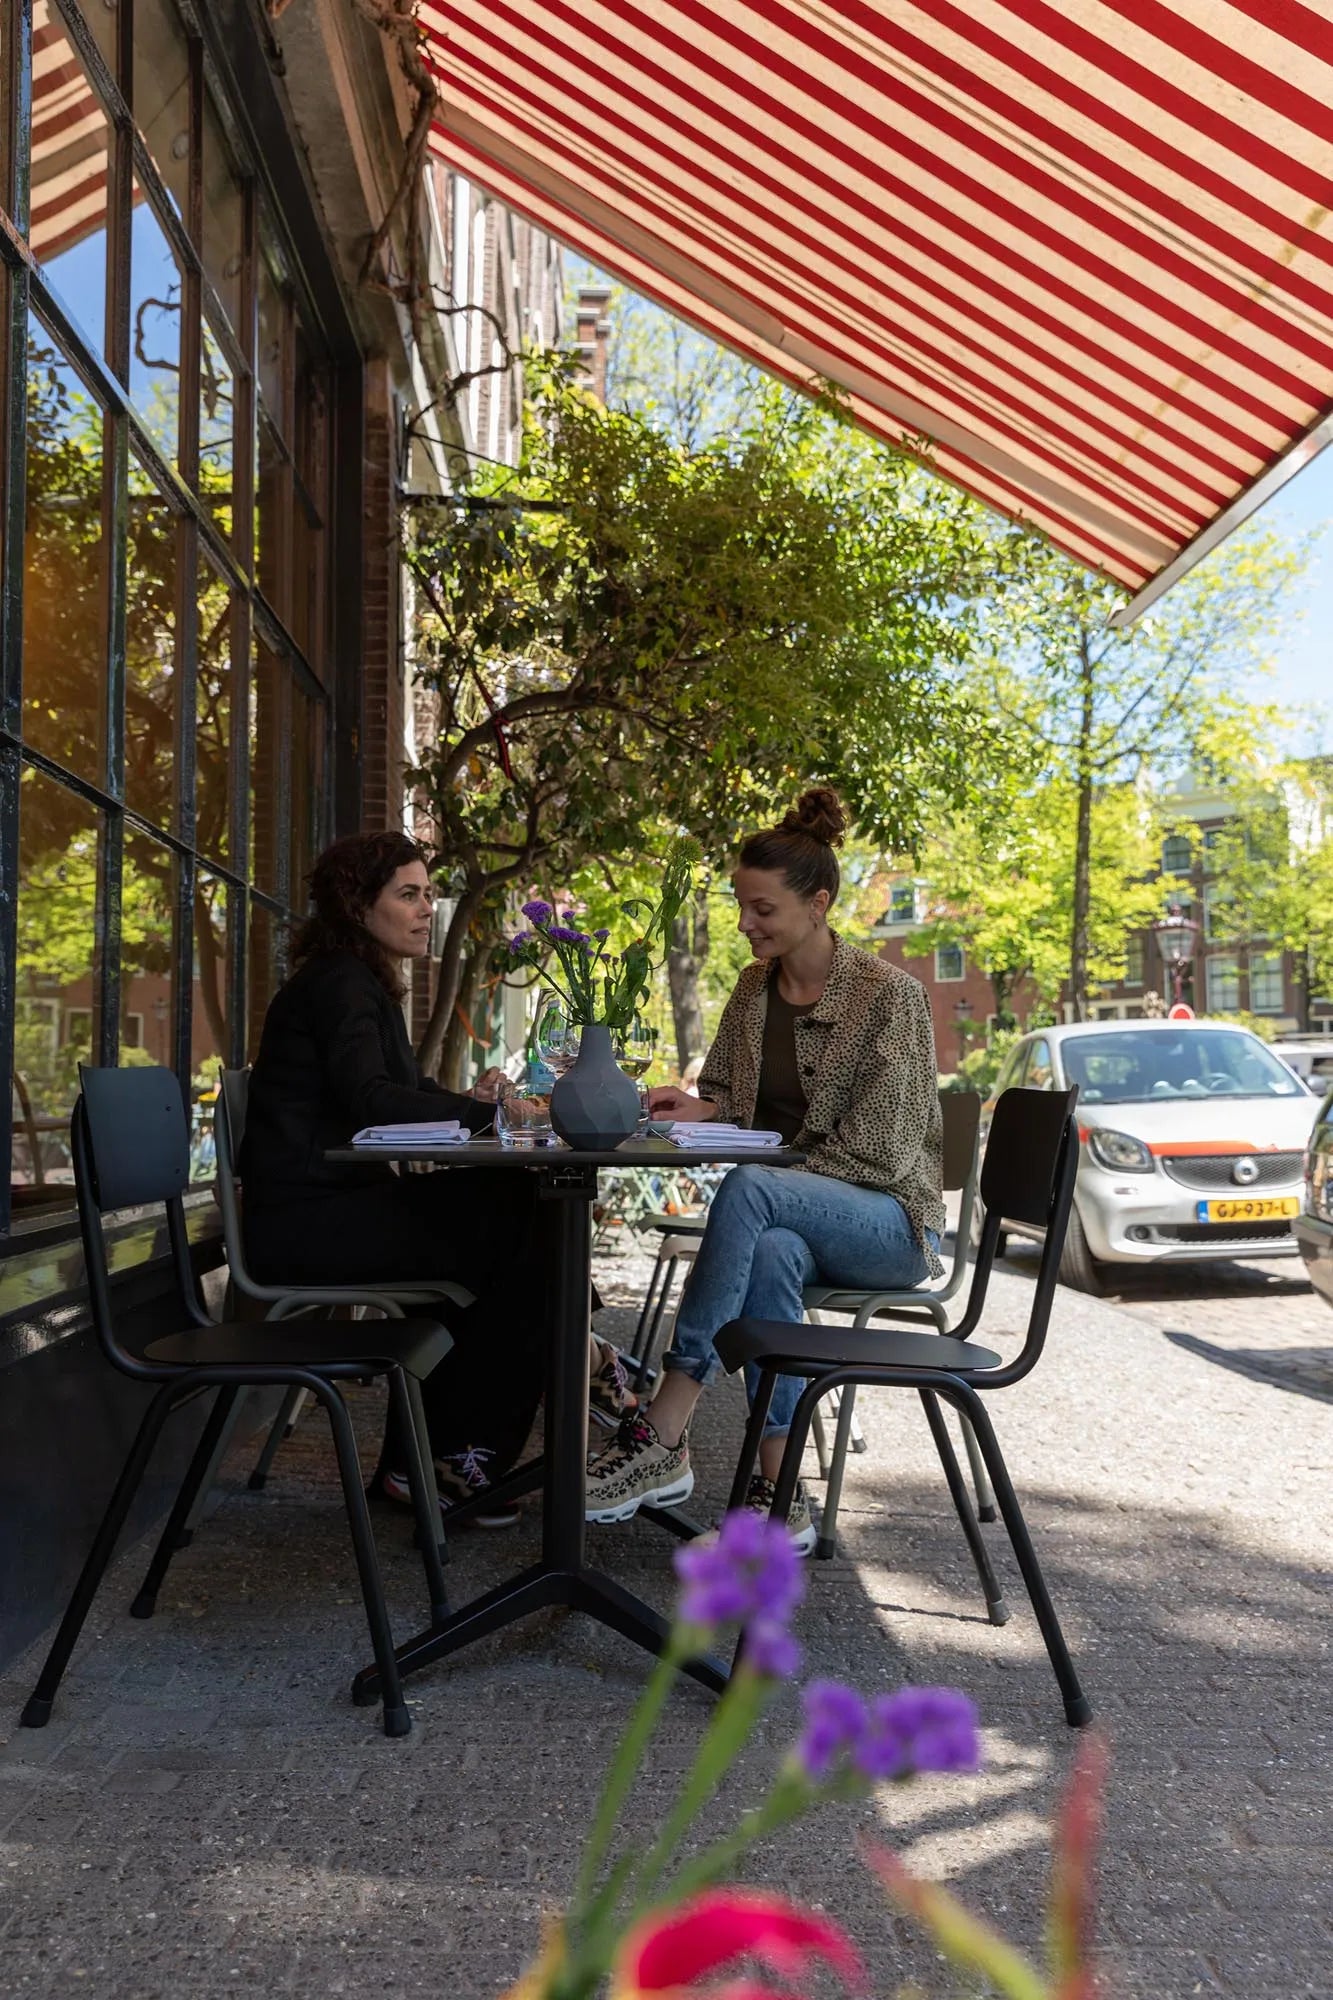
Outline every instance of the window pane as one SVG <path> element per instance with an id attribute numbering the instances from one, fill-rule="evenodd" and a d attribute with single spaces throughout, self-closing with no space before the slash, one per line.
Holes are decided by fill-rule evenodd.
<path id="1" fill-rule="evenodd" d="M 228 914 L 228 885 L 202 871 L 196 879 L 193 916 L 192 1076 L 197 1087 L 205 1087 L 215 1080 L 218 1065 L 230 1063 L 229 1009 L 231 988 L 232 945 Z"/>
<path id="2" fill-rule="evenodd" d="M 199 851 L 219 861 L 230 861 L 232 848 L 230 823 L 233 683 L 231 641 L 231 600 L 225 584 L 206 561 L 200 561 L 198 573 L 198 623 L 196 705 L 196 840 Z"/>
<path id="3" fill-rule="evenodd" d="M 264 893 L 281 902 L 286 898 L 283 874 L 286 823 L 282 808 L 284 785 L 284 749 L 288 740 L 290 673 L 286 663 L 257 638 L 253 658 L 251 738 L 250 828 L 251 840 L 251 880 Z"/>
<path id="4" fill-rule="evenodd" d="M 190 97 L 190 65 L 188 45 L 172 0 L 135 0 L 134 15 L 133 85 L 135 118 L 150 154 L 183 224 L 189 221 Z M 92 0 L 94 10 L 100 0 Z"/>
<path id="5" fill-rule="evenodd" d="M 269 415 L 283 438 L 290 438 L 291 428 L 288 388 L 289 362 L 288 308 L 285 295 L 262 253 L 257 262 L 258 296 L 258 377 L 260 390 Z"/>
<path id="6" fill-rule="evenodd" d="M 1213 957 L 1208 959 L 1206 967 L 1207 1006 L 1210 1012 L 1233 1011 L 1239 1007 L 1239 984 L 1238 961 L 1233 957 Z"/>
<path id="7" fill-rule="evenodd" d="M 1280 955 L 1252 956 L 1249 963 L 1250 1009 L 1257 1013 L 1282 1013 L 1284 1000 L 1283 961 Z"/>
<path id="8" fill-rule="evenodd" d="M 291 468 L 264 410 L 257 427 L 257 457 L 258 461 L 255 522 L 255 571 L 257 584 L 271 606 L 286 623 L 290 616 L 289 604 L 292 567 L 292 528 L 294 507 Z"/>
<path id="9" fill-rule="evenodd" d="M 12 1098 L 14 1208 L 22 1211 L 72 1199 L 68 1122 L 78 1087 L 77 1064 L 93 1058 L 101 948 L 97 890 L 100 815 L 44 774 L 25 767 L 20 781 L 15 1040 Z"/>
<path id="10" fill-rule="evenodd" d="M 174 994 L 172 937 L 176 890 L 176 861 L 169 848 L 127 825 L 124 850 L 122 898 L 121 1001 L 119 1060 L 122 1066 L 138 1063 L 174 1067 Z"/>
<path id="11" fill-rule="evenodd" d="M 131 454 L 126 610 L 125 794 L 128 805 L 164 829 L 175 826 L 177 643 L 177 520 L 167 502 Z"/>
<path id="12" fill-rule="evenodd" d="M 23 731 L 26 741 L 86 779 L 99 783 L 103 776 L 104 716 L 107 653 L 102 488 L 102 410 L 34 318 L 30 323 L 27 404 L 27 478 L 23 615 Z"/>
<path id="13" fill-rule="evenodd" d="M 230 542 L 234 520 L 233 502 L 235 386 L 232 371 L 220 344 L 205 317 L 201 326 L 200 429 L 199 494 L 222 536 Z"/>
<path id="14" fill-rule="evenodd" d="M 287 926 L 264 905 L 252 899 L 250 906 L 250 916 L 247 972 L 248 994 L 248 1024 L 247 1061 L 253 1061 L 257 1054 L 265 1015 L 269 1001 L 285 978 L 290 954 L 290 944 Z"/>
<path id="15" fill-rule="evenodd" d="M 294 912 L 301 915 L 307 907 L 307 882 L 319 845 L 323 774 L 324 704 L 309 698 L 299 687 L 291 687 L 292 718 L 292 751 L 290 780 L 289 905 Z"/>
<path id="16" fill-rule="evenodd" d="M 136 182 L 134 189 L 131 260 L 130 395 L 156 445 L 170 462 L 176 461 L 179 431 L 182 286 L 179 268 L 155 213 Z"/>
<path id="17" fill-rule="evenodd" d="M 241 321 L 241 288 L 244 215 L 242 191 L 212 100 L 205 98 L 202 137 L 203 201 L 203 237 L 201 252 L 204 271 L 247 357 L 250 352 L 249 336 Z"/>
<path id="18" fill-rule="evenodd" d="M 99 350 L 104 347 L 107 281 L 107 214 L 111 126 L 51 0 L 33 0 L 33 94 L 30 243 L 89 340 Z M 115 11 L 98 7 L 89 10 L 95 29 L 114 34 Z"/>

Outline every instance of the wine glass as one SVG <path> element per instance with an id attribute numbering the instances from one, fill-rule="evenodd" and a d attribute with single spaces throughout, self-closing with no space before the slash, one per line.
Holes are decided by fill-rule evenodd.
<path id="1" fill-rule="evenodd" d="M 567 1006 L 558 996 L 551 996 L 544 1005 L 538 1021 L 534 1044 L 539 1059 L 557 1079 L 566 1073 L 578 1058 L 580 1044 L 579 1030 L 570 1022 Z"/>
<path id="2" fill-rule="evenodd" d="M 614 1053 L 618 1068 L 638 1085 L 640 1109 L 636 1135 L 641 1137 L 645 1133 L 650 1115 L 647 1090 L 640 1081 L 650 1068 L 655 1058 L 656 1032 L 636 1013 L 630 1023 L 617 1035 Z"/>

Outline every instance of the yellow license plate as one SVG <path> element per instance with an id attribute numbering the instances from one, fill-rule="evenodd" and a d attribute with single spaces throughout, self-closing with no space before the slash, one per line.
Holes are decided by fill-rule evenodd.
<path id="1" fill-rule="evenodd" d="M 1197 1202 L 1197 1221 L 1202 1222 L 1230 1223 L 1288 1218 L 1299 1215 L 1301 1202 L 1295 1197 L 1270 1198 L 1248 1197 Z"/>

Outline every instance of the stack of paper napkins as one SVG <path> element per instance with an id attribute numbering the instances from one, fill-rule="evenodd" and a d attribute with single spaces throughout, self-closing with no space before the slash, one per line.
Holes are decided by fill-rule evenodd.
<path id="1" fill-rule="evenodd" d="M 782 1147 L 782 1136 L 776 1131 L 755 1130 L 717 1121 L 701 1122 L 674 1122 L 668 1135 L 672 1144 L 692 1150 L 716 1149 L 721 1150 L 760 1150 Z"/>
<path id="2" fill-rule="evenodd" d="M 367 1127 L 353 1135 L 351 1145 L 360 1148 L 394 1148 L 406 1145 L 428 1147 L 466 1143 L 473 1136 L 457 1119 L 448 1121 L 395 1124 Z"/>

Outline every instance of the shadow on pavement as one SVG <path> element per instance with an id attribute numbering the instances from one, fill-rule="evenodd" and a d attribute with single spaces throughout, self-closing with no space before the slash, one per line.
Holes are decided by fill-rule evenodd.
<path id="1" fill-rule="evenodd" d="M 1293 1392 L 1333 1403 L 1333 1348 L 1225 1349 L 1190 1333 L 1167 1328 L 1163 1331 L 1169 1341 L 1205 1359 L 1250 1377 Z"/>

